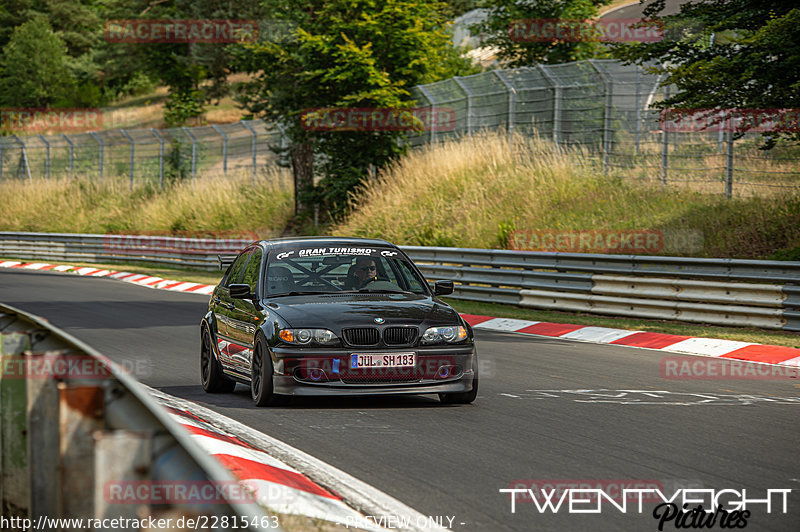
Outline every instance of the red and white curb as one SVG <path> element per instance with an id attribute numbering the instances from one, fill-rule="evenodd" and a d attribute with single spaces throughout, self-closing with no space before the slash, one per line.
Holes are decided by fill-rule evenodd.
<path id="1" fill-rule="evenodd" d="M 362 530 L 383 531 L 387 529 L 380 526 L 380 516 L 391 516 L 394 523 L 406 523 L 401 529 L 415 531 L 444 531 L 441 527 L 433 525 L 429 518 L 371 486 L 289 445 L 197 404 L 177 398 L 154 389 L 149 389 L 154 397 L 170 412 L 170 416 L 190 433 L 192 438 L 200 447 L 217 460 L 253 492 L 256 502 L 268 509 L 278 513 L 304 516 Z"/>
<path id="2" fill-rule="evenodd" d="M 65 273 L 72 273 L 83 276 L 106 277 L 115 279 L 150 288 L 209 295 L 211 294 L 215 286 L 204 284 L 171 280 L 147 275 L 88 267 L 76 267 L 68 265 L 56 265 L 45 263 L 26 263 L 18 261 L 1 261 L 0 268 L 12 268 L 41 271 L 53 271 Z"/>
<path id="3" fill-rule="evenodd" d="M 463 318 L 475 329 L 492 330 L 566 339 L 595 343 L 652 349 L 681 354 L 703 356 L 796 367 L 800 367 L 800 349 L 728 340 L 692 337 L 659 333 L 580 325 L 531 321 L 475 315 L 462 314 Z"/>

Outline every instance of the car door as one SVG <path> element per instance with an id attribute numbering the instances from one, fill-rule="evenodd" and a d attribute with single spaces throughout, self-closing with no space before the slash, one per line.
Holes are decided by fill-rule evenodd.
<path id="1" fill-rule="evenodd" d="M 261 315 L 251 299 L 232 299 L 233 307 L 230 312 L 229 327 L 229 334 L 232 344 L 230 361 L 239 369 L 249 372 L 255 334 L 260 324 Z M 256 248 L 253 252 L 249 261 L 244 270 L 240 283 L 249 285 L 251 294 L 258 294 L 259 287 L 258 283 L 263 253 L 260 248 Z"/>
<path id="2" fill-rule="evenodd" d="M 230 296 L 230 285 L 239 283 L 245 268 L 254 250 L 250 249 L 240 254 L 234 262 L 223 284 L 215 291 L 214 298 L 215 309 L 214 309 L 217 325 L 217 338 L 220 360 L 224 366 L 233 366 L 231 352 L 237 349 L 231 346 L 231 322 L 235 305 L 234 300 Z"/>

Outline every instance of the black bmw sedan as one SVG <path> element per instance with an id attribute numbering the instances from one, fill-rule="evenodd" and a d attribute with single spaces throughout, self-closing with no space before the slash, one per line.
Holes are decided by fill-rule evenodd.
<path id="1" fill-rule="evenodd" d="M 436 297 L 453 293 L 453 281 L 437 281 L 431 288 L 412 261 L 400 249 L 386 241 L 350 238 L 298 238 L 254 242 L 235 257 L 220 258 L 221 267 L 228 266 L 222 279 L 211 295 L 208 311 L 201 322 L 201 382 L 207 392 L 231 392 L 237 382 L 250 386 L 253 403 L 262 407 L 287 396 L 304 396 L 413 394 L 437 394 L 444 403 L 472 403 L 478 392 L 478 362 L 471 328 L 454 309 Z"/>

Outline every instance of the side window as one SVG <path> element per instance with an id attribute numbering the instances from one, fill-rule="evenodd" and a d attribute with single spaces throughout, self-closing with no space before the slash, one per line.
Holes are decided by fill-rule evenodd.
<path id="1" fill-rule="evenodd" d="M 225 282 L 225 287 L 228 287 L 232 284 L 237 284 L 246 265 L 249 258 L 252 254 L 254 250 L 249 250 L 238 257 L 232 266 Z"/>
<path id="2" fill-rule="evenodd" d="M 255 293 L 256 292 L 260 269 L 261 264 L 262 252 L 261 248 L 256 248 L 249 263 L 248 263 L 241 282 L 249 285 L 251 293 Z"/>

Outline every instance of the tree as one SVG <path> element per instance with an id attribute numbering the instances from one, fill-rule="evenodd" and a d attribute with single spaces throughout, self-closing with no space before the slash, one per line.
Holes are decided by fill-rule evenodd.
<path id="1" fill-rule="evenodd" d="M 524 2 L 517 0 L 486 0 L 484 5 L 489 11 L 487 19 L 474 27 L 474 32 L 485 34 L 484 45 L 498 48 L 498 58 L 506 65 L 513 68 L 543 63 L 560 63 L 592 58 L 605 53 L 603 45 L 593 40 L 537 40 L 516 31 L 516 22 L 523 21 L 519 28 L 525 28 L 525 22 L 536 21 L 562 21 L 568 25 L 591 19 L 597 16 L 599 6 L 607 4 L 611 0 L 543 0 Z M 527 26 L 532 30 L 539 25 Z"/>
<path id="2" fill-rule="evenodd" d="M 348 193 L 367 177 L 369 165 L 383 166 L 403 151 L 402 131 L 341 132 L 310 131 L 302 121 L 303 112 L 312 108 L 407 108 L 413 105 L 409 90 L 415 85 L 445 78 L 471 68 L 466 60 L 460 60 L 450 41 L 441 4 L 424 0 L 311 0 L 300 3 L 289 0 L 267 0 L 264 4 L 273 17 L 289 26 L 282 38 L 240 45 L 237 54 L 242 69 L 254 75 L 252 81 L 242 84 L 239 96 L 240 103 L 255 116 L 282 127 L 291 142 L 288 152 L 295 180 L 296 211 L 306 216 L 315 201 L 335 217 L 345 211 Z M 315 153 L 317 165 L 324 175 L 317 187 L 313 185 Z"/>
<path id="3" fill-rule="evenodd" d="M 667 38 L 658 42 L 617 45 L 613 55 L 627 62 L 649 65 L 650 71 L 666 75 L 661 85 L 676 85 L 677 93 L 657 105 L 663 108 L 716 109 L 748 108 L 753 109 L 800 108 L 800 11 L 795 0 L 698 0 L 682 4 L 679 13 L 662 18 Z M 664 0 L 658 0 L 646 8 L 645 16 L 654 17 L 664 9 Z M 768 145 L 772 145 L 776 137 L 785 136 L 800 140 L 800 133 L 795 126 L 794 131 L 772 133 Z"/>
<path id="4" fill-rule="evenodd" d="M 67 46 L 54 32 L 45 18 L 38 15 L 15 29 L 10 40 L 3 50 L 3 62 L 0 68 L 0 103 L 7 106 L 18 107 L 44 107 L 62 104 L 73 95 L 74 81 L 68 65 Z"/>

